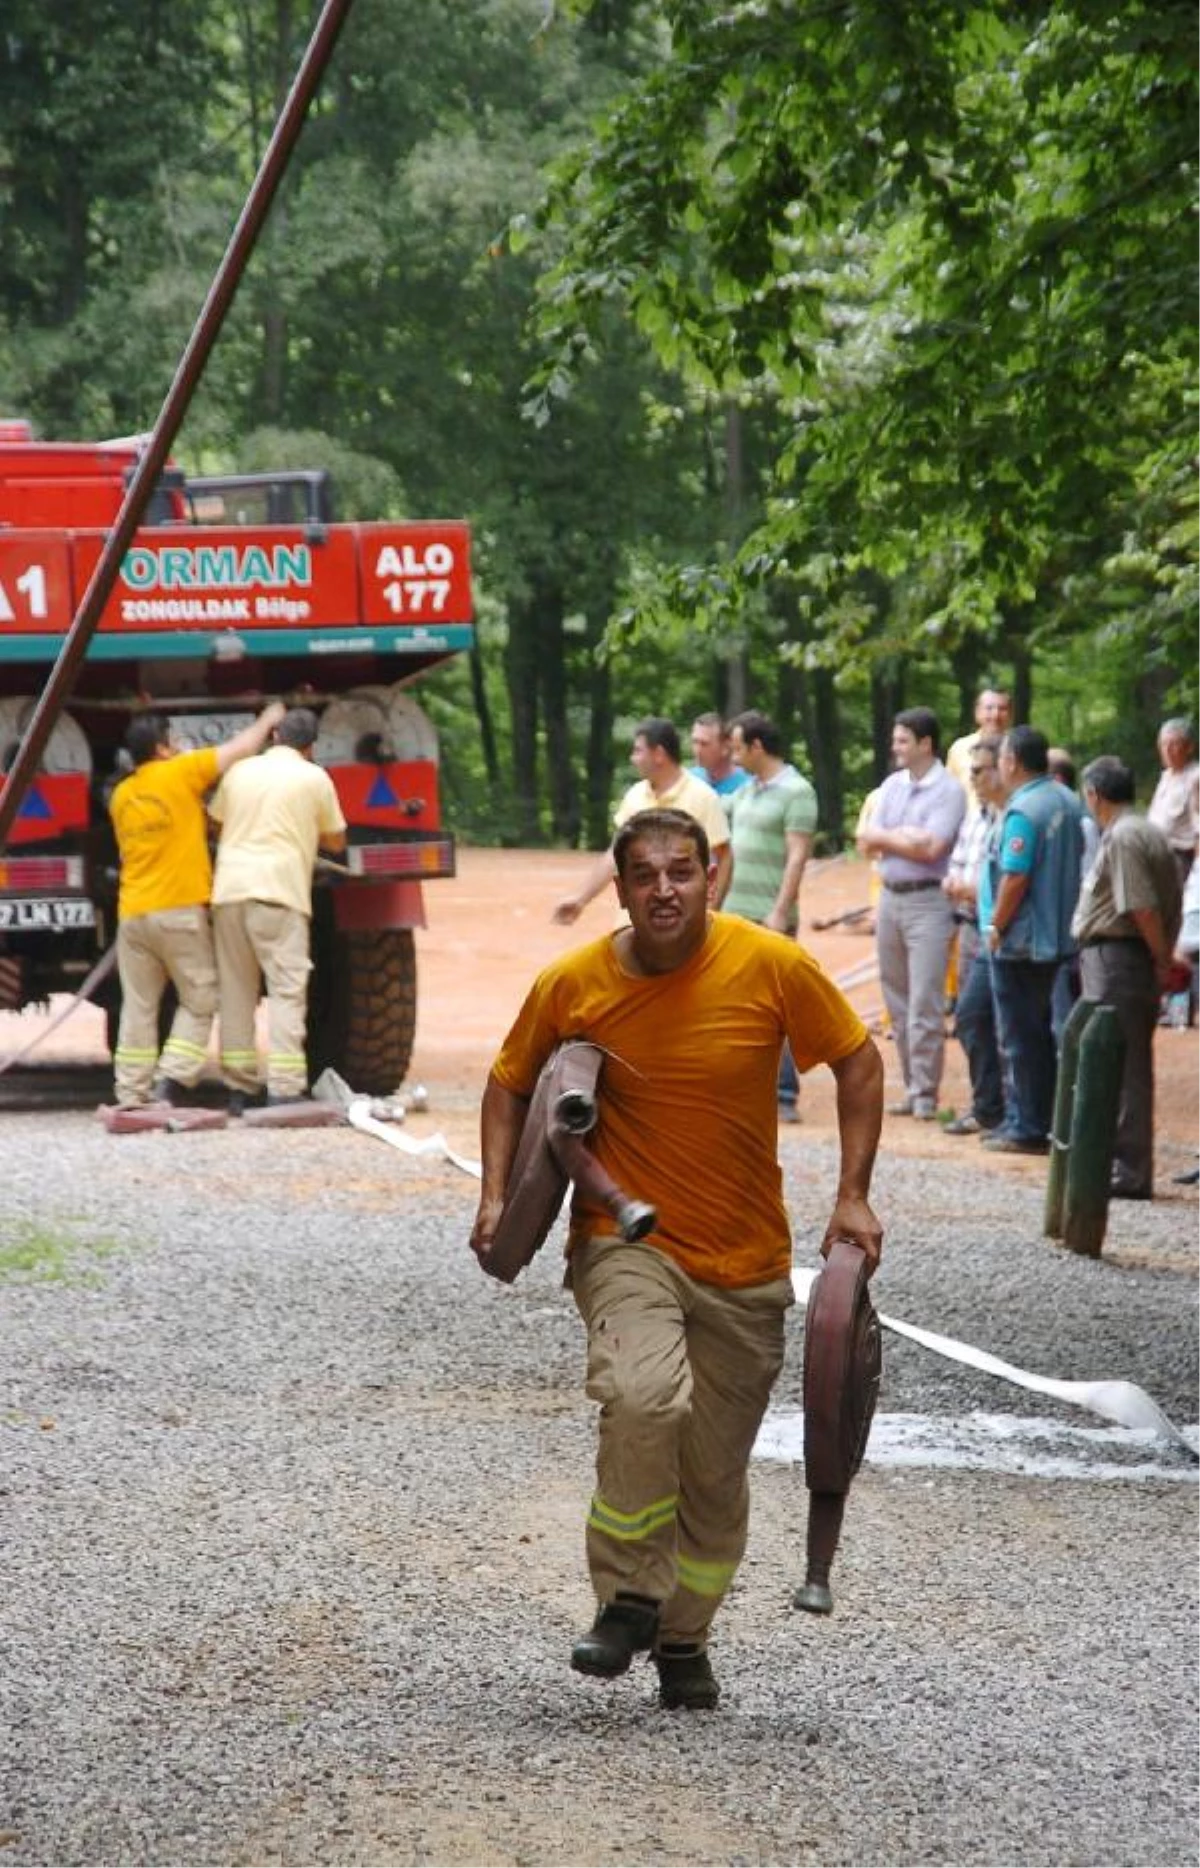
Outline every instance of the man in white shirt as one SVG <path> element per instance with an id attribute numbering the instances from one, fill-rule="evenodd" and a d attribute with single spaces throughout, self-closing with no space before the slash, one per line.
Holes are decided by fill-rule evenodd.
<path id="1" fill-rule="evenodd" d="M 728 887 L 732 868 L 729 823 L 714 788 L 705 781 L 694 777 L 682 769 L 679 733 L 671 720 L 651 716 L 636 725 L 630 758 L 640 777 L 624 795 L 614 814 L 614 829 L 619 829 L 634 813 L 653 808 L 683 810 L 704 828 L 716 867 L 713 900 L 720 901 Z M 558 903 L 552 914 L 553 921 L 567 926 L 576 922 L 585 906 L 616 878 L 611 845 L 591 866 L 578 890 Z"/>
<path id="2" fill-rule="evenodd" d="M 302 1100 L 307 1090 L 306 1032 L 309 973 L 312 876 L 318 849 L 340 854 L 346 843 L 346 825 L 330 775 L 312 761 L 312 748 L 318 733 L 317 717 L 307 709 L 290 710 L 276 730 L 274 747 L 226 773 L 208 808 L 221 830 L 211 899 L 219 986 L 222 1070 L 230 1089 L 230 1113 L 239 1114 L 261 1089 L 254 1024 L 261 978 L 265 979 L 268 999 L 267 1102 L 271 1104 Z"/>
<path id="3" fill-rule="evenodd" d="M 881 984 L 904 1077 L 905 1095 L 887 1113 L 936 1120 L 945 1044 L 945 979 L 954 924 L 951 904 L 941 887 L 966 807 L 961 787 L 947 772 L 938 756 L 939 724 L 929 708 L 915 707 L 895 715 L 891 749 L 897 769 L 884 782 L 869 823 L 856 837 L 859 853 L 880 859 L 882 885 L 876 934 Z"/>

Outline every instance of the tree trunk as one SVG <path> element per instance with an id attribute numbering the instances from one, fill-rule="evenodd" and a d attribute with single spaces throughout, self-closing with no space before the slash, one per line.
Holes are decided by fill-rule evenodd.
<path id="1" fill-rule="evenodd" d="M 589 720 L 585 776 L 586 797 L 584 834 L 587 847 L 599 850 L 607 846 L 612 836 L 610 806 L 614 774 L 613 739 L 614 713 L 610 664 L 596 653 L 605 622 L 589 619 Z M 596 613 L 602 616 L 610 606 L 604 604 Z"/>
<path id="2" fill-rule="evenodd" d="M 797 666 L 795 672 L 797 710 L 807 753 L 807 774 L 817 791 L 819 803 L 818 828 L 835 847 L 842 848 L 845 831 L 845 806 L 842 754 L 841 716 L 833 672 L 826 669 L 807 670 Z"/>
<path id="3" fill-rule="evenodd" d="M 1014 606 L 1002 610 L 1002 628 L 1013 666 L 1012 701 L 1012 720 L 1014 724 L 1030 724 L 1032 711 L 1032 652 L 1029 646 L 1026 633 L 1031 614 L 1029 606 Z"/>
<path id="4" fill-rule="evenodd" d="M 469 654 L 470 683 L 474 708 L 479 727 L 480 738 L 489 788 L 493 796 L 500 795 L 501 777 L 494 725 L 484 679 L 482 656 L 478 639 L 473 644 Z"/>
<path id="5" fill-rule="evenodd" d="M 842 753 L 841 712 L 832 670 L 807 670 L 800 663 L 780 662 L 777 682 L 775 720 L 797 766 L 811 779 L 817 791 L 819 803 L 818 829 L 837 848 L 842 847 L 845 833 L 845 801 Z M 800 644 L 804 639 L 792 592 L 779 588 L 772 593 L 772 608 L 785 619 L 788 640 Z M 802 738 L 807 758 L 798 757 L 797 738 Z"/>
<path id="6" fill-rule="evenodd" d="M 960 734 L 972 732 L 974 725 L 975 700 L 981 686 L 981 645 L 978 637 L 970 633 L 951 653 L 950 659 L 959 693 L 959 712 L 953 733 L 948 730 L 950 722 L 942 722 L 944 746 Z"/>
<path id="7" fill-rule="evenodd" d="M 523 846 L 541 842 L 538 802 L 538 754 L 537 735 L 538 713 L 538 643 L 532 598 L 510 604 L 508 637 L 503 662 L 510 711 L 514 799 L 516 814 L 517 842 Z"/>
<path id="8" fill-rule="evenodd" d="M 739 547 L 743 534 L 745 489 L 742 412 L 735 402 L 729 401 L 725 408 L 724 437 L 725 466 L 724 501 L 727 550 L 731 558 Z M 748 679 L 745 649 L 737 649 L 727 654 L 724 664 L 724 696 L 722 712 L 729 719 L 746 710 L 748 703 Z"/>
<path id="9" fill-rule="evenodd" d="M 904 664 L 900 657 L 888 656 L 876 661 L 871 672 L 871 709 L 874 783 L 879 785 L 892 771 L 891 739 L 895 714 L 904 708 L 903 692 Z"/>
<path id="10" fill-rule="evenodd" d="M 571 756 L 567 708 L 567 685 L 563 626 L 564 596 L 558 581 L 543 570 L 534 575 L 534 595 L 536 631 L 539 644 L 538 673 L 542 718 L 544 723 L 551 810 L 551 830 L 554 841 L 566 841 L 571 848 L 577 844 L 581 825 L 580 803 Z"/>

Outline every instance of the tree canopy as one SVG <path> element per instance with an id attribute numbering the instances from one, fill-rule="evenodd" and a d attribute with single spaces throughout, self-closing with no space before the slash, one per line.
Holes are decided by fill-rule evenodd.
<path id="1" fill-rule="evenodd" d="M 603 841 L 631 724 L 640 716 L 757 704 L 776 714 L 817 782 L 832 837 L 883 759 L 890 708 L 920 698 L 959 725 L 984 673 L 1013 682 L 1020 707 L 1081 753 L 1117 749 L 1148 770 L 1157 718 L 1195 706 L 1195 15 L 1176 0 L 985 5 L 887 0 L 357 0 L 255 258 L 179 440 L 185 467 L 334 466 L 347 512 L 468 517 L 474 526 L 481 652 L 422 687 L 444 730 L 446 791 L 462 828 L 477 836 Z M 167 9 L 159 0 L 9 0 L 0 54 L 0 412 L 28 415 L 50 439 L 134 432 L 151 424 L 314 22 L 315 0 Z"/>
<path id="2" fill-rule="evenodd" d="M 561 248 L 541 279 L 539 321 L 548 356 L 535 383 L 539 414 L 574 390 L 617 304 L 691 386 L 770 414 L 774 439 L 758 523 L 728 552 L 664 578 L 627 617 L 627 626 L 658 628 L 673 613 L 700 627 L 765 583 L 789 582 L 818 627 L 806 657 L 839 668 L 858 655 L 971 651 L 980 662 L 1121 636 L 1143 670 L 1194 689 L 1196 17 L 1190 5 L 893 5 L 884 0 L 706 5 L 689 0 L 662 8 L 671 39 L 662 59 L 557 170 L 536 228 Z M 864 593 L 864 577 L 888 591 L 887 628 Z"/>

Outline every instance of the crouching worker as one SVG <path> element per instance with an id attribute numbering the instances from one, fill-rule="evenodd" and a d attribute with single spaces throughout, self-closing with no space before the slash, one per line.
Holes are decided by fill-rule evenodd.
<path id="1" fill-rule="evenodd" d="M 786 1036 L 801 1071 L 826 1062 L 836 1078 L 842 1165 L 825 1243 L 846 1236 L 878 1263 L 882 1230 L 867 1201 L 882 1108 L 882 1064 L 870 1037 L 846 1000 L 795 940 L 707 908 L 711 863 L 705 832 L 681 811 L 652 809 L 633 816 L 613 844 L 617 893 L 632 923 L 561 958 L 539 974 L 493 1066 L 482 1103 L 482 1191 L 470 1246 L 485 1264 L 537 1074 L 562 1040 L 582 1037 L 606 1051 L 594 1154 L 621 1188 L 657 1210 L 657 1227 L 639 1244 L 623 1243 L 609 1214 L 575 1194 L 568 1243 L 568 1281 L 588 1335 L 587 1393 L 600 1405 L 597 1481 L 587 1523 L 587 1555 L 599 1613 L 570 1656 L 576 1671 L 608 1680 L 625 1672 L 639 1650 L 652 1653 L 666 1708 L 711 1709 L 719 1697 L 707 1651 L 710 1627 L 744 1554 L 748 1521 L 750 1454 L 784 1355 L 784 1318 L 792 1301 L 791 1242 L 777 1157 L 776 1076 L 781 1042 Z"/>

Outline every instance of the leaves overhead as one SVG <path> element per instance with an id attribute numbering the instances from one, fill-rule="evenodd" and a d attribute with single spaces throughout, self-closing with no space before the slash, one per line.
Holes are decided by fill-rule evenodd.
<path id="1" fill-rule="evenodd" d="M 1034 630 L 1075 625 L 1081 591 L 1113 576 L 1126 580 L 1132 620 L 1146 616 L 1133 565 L 1156 582 L 1155 628 L 1190 629 L 1194 578 L 1176 572 L 1181 554 L 1194 562 L 1190 525 L 1195 313 L 1195 14 L 1192 6 L 1063 4 L 982 6 L 866 0 L 714 6 L 683 0 L 664 9 L 671 40 L 661 62 L 557 171 L 539 217 L 552 255 L 540 284 L 539 329 L 546 355 L 535 385 L 541 415 L 573 390 L 615 304 L 690 383 L 773 411 L 779 437 L 764 515 L 733 567 L 734 586 L 774 573 L 798 577 L 831 595 L 860 566 L 908 583 L 910 641 L 933 628 L 948 644 L 1028 605 Z M 678 579 L 668 585 L 668 608 L 687 599 Z"/>

